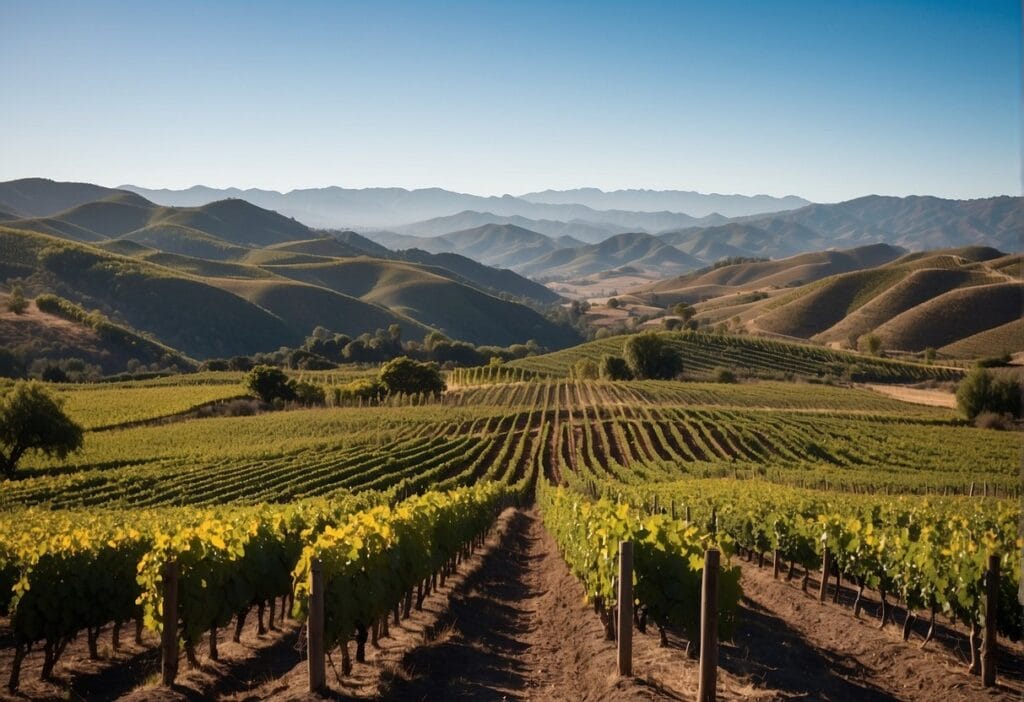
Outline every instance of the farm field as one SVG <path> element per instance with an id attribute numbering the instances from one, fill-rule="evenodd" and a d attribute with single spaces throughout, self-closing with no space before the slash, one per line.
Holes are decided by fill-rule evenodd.
<path id="1" fill-rule="evenodd" d="M 986 689 L 967 671 L 970 625 L 985 622 L 981 580 L 988 551 L 1001 554 L 1000 633 L 1019 633 L 1018 435 L 964 426 L 950 409 L 908 403 L 866 389 L 786 382 L 577 381 L 531 375 L 529 380 L 455 385 L 436 402 L 412 398 L 382 406 L 299 409 L 238 417 L 171 417 L 196 405 L 244 393 L 240 374 L 212 373 L 111 385 L 61 387 L 69 410 L 89 427 L 84 449 L 64 462 L 28 458 L 19 479 L 5 482 L 0 500 L 0 586 L 8 615 L 0 625 L 0 669 L 19 669 L 20 693 L 32 697 L 304 697 L 307 663 L 294 647 L 304 640 L 310 562 L 317 557 L 327 572 L 327 648 L 347 642 L 329 689 L 357 698 L 422 699 L 452 688 L 465 697 L 575 699 L 577 688 L 591 699 L 684 699 L 695 695 L 697 661 L 686 655 L 699 630 L 700 554 L 712 544 L 723 551 L 719 693 L 723 699 L 782 699 L 819 692 L 828 699 L 1014 699 L 1024 690 L 1024 650 L 1000 637 L 1000 686 Z M 611 607 L 616 545 L 620 538 L 654 545 L 638 551 L 635 576 L 646 625 L 636 635 L 634 679 L 615 680 L 615 643 L 606 641 L 607 621 L 583 601 Z M 163 565 L 179 563 L 181 663 L 177 687 L 168 691 L 157 684 Z M 818 599 L 824 545 L 837 565 L 823 604 Z M 305 373 L 303 378 L 329 386 L 356 376 Z M 790 649 L 813 673 L 779 657 Z M 780 578 L 772 578 L 773 553 L 779 554 Z"/>

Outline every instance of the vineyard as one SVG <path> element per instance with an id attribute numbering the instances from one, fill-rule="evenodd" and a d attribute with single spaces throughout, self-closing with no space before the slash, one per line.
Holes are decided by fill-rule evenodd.
<path id="1" fill-rule="evenodd" d="M 927 699 L 940 688 L 954 699 L 1011 699 L 1024 688 L 1024 652 L 1016 641 L 1021 634 L 1018 435 L 964 426 L 949 410 L 908 404 L 867 390 L 793 382 L 716 383 L 570 381 L 563 376 L 575 357 L 554 354 L 498 368 L 462 371 L 445 395 L 374 406 L 277 411 L 242 417 L 193 418 L 182 412 L 244 393 L 237 373 L 63 389 L 69 411 L 88 427 L 84 450 L 61 462 L 32 457 L 0 493 L 0 663 L 10 687 L 34 697 L 147 695 L 148 686 L 177 681 L 200 696 L 276 694 L 273 683 L 231 672 L 243 643 L 249 657 L 282 655 L 275 642 L 292 642 L 277 685 L 298 695 L 311 683 L 356 697 L 425 694 L 412 679 L 376 681 L 388 654 L 395 665 L 451 667 L 450 657 L 424 643 L 429 630 L 444 628 L 467 645 L 498 646 L 464 622 L 477 617 L 501 628 L 524 597 L 510 595 L 503 609 L 488 608 L 480 593 L 532 588 L 531 568 L 542 568 L 580 596 L 558 605 L 593 657 L 612 668 L 581 670 L 593 698 L 635 699 L 636 690 L 602 688 L 614 667 L 616 641 L 635 626 L 632 671 L 687 699 L 706 687 L 704 653 L 717 652 L 721 697 L 787 699 L 796 689 L 765 642 L 784 634 L 759 625 L 769 609 L 784 617 L 827 598 L 820 616 L 886 645 L 889 657 L 917 667 L 925 658 L 949 671 L 917 693 L 883 699 Z M 840 655 L 821 633 L 799 628 L 798 640 L 808 655 Z M 622 610 L 619 543 L 631 543 L 628 607 Z M 839 681 L 858 677 L 819 673 L 835 699 L 862 699 Z M 989 670 L 998 632 L 999 687 L 987 688 L 971 671 Z M 744 357 L 779 371 L 772 341 L 752 340 L 764 353 Z M 786 354 L 806 374 L 835 358 Z M 307 378 L 328 387 L 353 376 L 310 373 Z M 902 685 L 882 671 L 870 684 L 892 692 Z M 558 651 L 574 638 L 555 631 L 547 645 Z M 152 655 L 136 674 L 122 669 L 148 650 Z M 710 611 L 704 599 L 710 574 L 717 593 Z M 707 367 L 721 366 L 727 350 L 708 354 Z M 722 556 L 713 573 L 705 568 L 707 552 Z M 941 377 L 946 371 L 917 365 L 914 371 Z M 101 689 L 118 674 L 118 695 Z M 897 376 L 908 367 L 876 361 Z M 445 612 L 466 606 L 457 622 Z"/>

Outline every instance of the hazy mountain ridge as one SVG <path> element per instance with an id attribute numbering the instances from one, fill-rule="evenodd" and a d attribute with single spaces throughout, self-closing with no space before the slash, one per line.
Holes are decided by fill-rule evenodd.
<path id="1" fill-rule="evenodd" d="M 548 190 L 523 194 L 521 198 L 531 202 L 549 204 L 581 204 L 597 210 L 627 210 L 647 212 L 667 211 L 682 212 L 698 218 L 713 215 L 732 218 L 795 209 L 811 204 L 807 199 L 791 195 L 782 197 L 763 195 L 750 196 L 735 194 L 701 193 L 694 191 L 636 189 L 605 191 L 595 188 L 579 188 L 566 190 Z"/>

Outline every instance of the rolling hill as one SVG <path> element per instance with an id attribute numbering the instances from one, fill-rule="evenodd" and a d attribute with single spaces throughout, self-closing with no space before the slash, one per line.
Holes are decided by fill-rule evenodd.
<path id="1" fill-rule="evenodd" d="M 632 189 L 606 192 L 596 188 L 578 188 L 567 190 L 548 190 L 521 195 L 522 199 L 532 202 L 551 204 L 581 204 L 597 210 L 609 210 L 613 209 L 651 212 L 664 211 L 683 212 L 695 217 L 718 215 L 726 217 L 735 217 L 796 209 L 811 203 L 797 196 L 774 197 L 766 195 L 747 196 L 731 194 L 701 193 L 692 191 Z"/>
<path id="2" fill-rule="evenodd" d="M 542 345 L 554 348 L 574 343 L 575 333 L 554 324 L 526 306 L 499 299 L 466 284 L 414 264 L 366 258 L 336 259 L 312 256 L 313 264 L 258 267 L 193 258 L 134 246 L 131 257 L 83 244 L 18 229 L 0 228 L 0 247 L 7 253 L 0 264 L 0 277 L 24 279 L 27 290 L 53 292 L 89 309 L 95 308 L 130 329 L 147 332 L 166 345 L 197 359 L 255 353 L 299 344 L 316 325 L 354 336 L 398 323 L 407 338 L 419 338 L 434 328 L 452 337 L 476 343 L 505 345 L 535 339 Z M 355 295 L 350 294 L 359 281 L 373 278 Z M 326 272 L 331 269 L 337 274 L 333 288 Z M 355 273 L 359 269 L 373 270 L 372 276 Z"/>
<path id="3" fill-rule="evenodd" d="M 650 235 L 641 233 L 627 233 L 614 236 L 600 243 L 568 249 L 560 249 L 547 254 L 527 264 L 518 266 L 518 271 L 531 277 L 553 279 L 564 279 L 584 276 L 626 266 L 642 271 L 653 271 L 664 272 L 690 270 L 703 264 L 702 262 Z"/>

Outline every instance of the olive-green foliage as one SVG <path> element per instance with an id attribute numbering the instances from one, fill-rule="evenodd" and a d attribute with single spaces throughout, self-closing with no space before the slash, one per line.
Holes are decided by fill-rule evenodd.
<path id="1" fill-rule="evenodd" d="M 394 359 L 382 366 L 380 373 L 380 382 L 385 387 L 388 394 L 424 394 L 437 396 L 444 392 L 446 385 L 437 366 L 432 363 L 422 363 L 403 356 Z"/>
<path id="2" fill-rule="evenodd" d="M 83 429 L 64 413 L 61 400 L 51 395 L 41 383 L 34 381 L 18 381 L 0 400 L 0 468 L 7 477 L 12 477 L 22 456 L 29 451 L 36 451 L 48 456 L 55 456 L 62 460 L 83 445 Z"/>
<path id="3" fill-rule="evenodd" d="M 670 379 L 676 377 L 682 370 L 682 358 L 673 345 L 659 335 L 651 333 L 645 333 L 628 338 L 624 346 L 624 357 L 634 377 L 645 379 Z"/>
<path id="4" fill-rule="evenodd" d="M 602 356 L 599 368 L 599 374 L 602 379 L 609 380 L 627 380 L 632 379 L 632 374 L 628 365 L 623 357 L 610 355 L 606 355 Z"/>
<path id="5" fill-rule="evenodd" d="M 28 301 L 25 299 L 21 285 L 14 285 L 8 297 L 7 304 L 7 309 L 15 314 L 19 315 L 25 312 L 28 306 Z"/>
<path id="6" fill-rule="evenodd" d="M 598 364 L 594 361 L 590 359 L 581 359 L 574 364 L 571 373 L 573 378 L 583 380 L 594 380 L 600 378 L 600 370 Z"/>
<path id="7" fill-rule="evenodd" d="M 996 378 L 988 371 L 981 367 L 974 367 L 958 386 L 956 394 L 958 408 L 968 419 L 973 420 L 983 412 L 1002 414 L 1007 413 L 1019 418 L 1021 411 L 1021 385 L 1013 380 L 1001 380 Z"/>
<path id="8" fill-rule="evenodd" d="M 246 377 L 246 387 L 256 396 L 268 403 L 278 399 L 286 401 L 295 399 L 295 391 L 284 371 L 276 367 L 261 365 L 252 369 Z"/>

